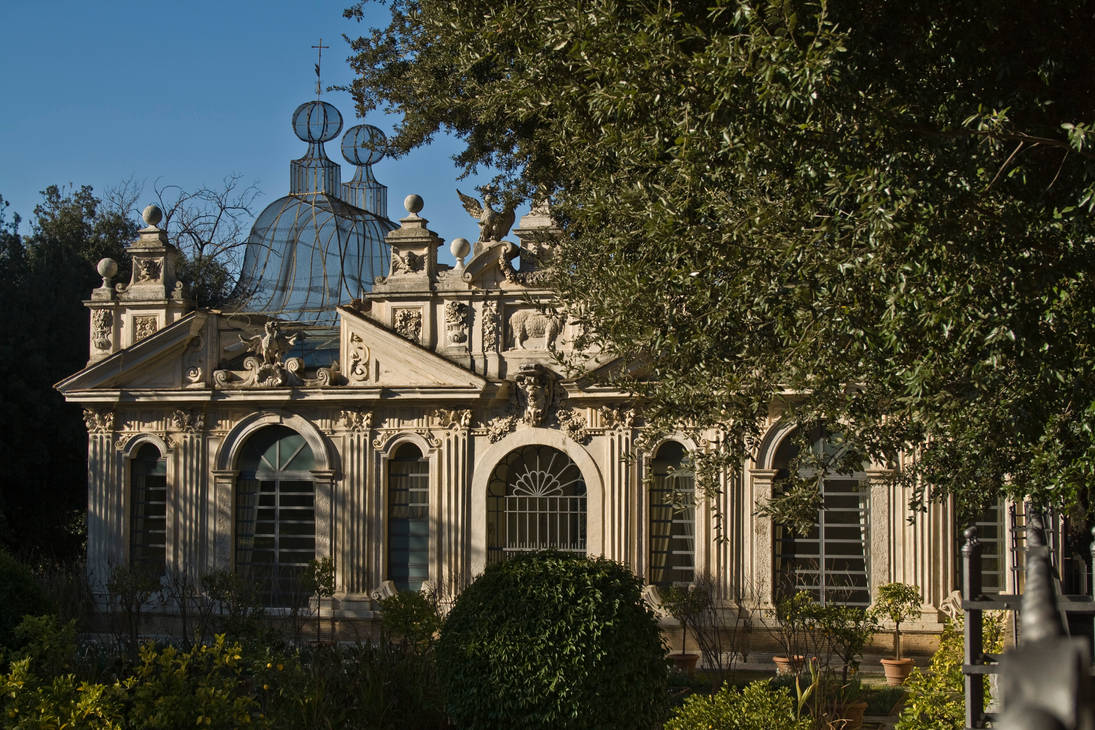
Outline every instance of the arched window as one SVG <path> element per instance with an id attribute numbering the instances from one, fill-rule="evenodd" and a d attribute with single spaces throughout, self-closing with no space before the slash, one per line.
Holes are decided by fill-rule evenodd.
<path id="1" fill-rule="evenodd" d="M 867 491 L 861 486 L 864 481 L 863 473 L 826 473 L 821 483 L 822 508 L 818 510 L 816 522 L 804 536 L 787 525 L 775 524 L 774 557 L 775 585 L 777 594 L 785 595 L 805 589 L 823 604 L 866 606 L 870 604 L 870 590 L 868 582 Z M 778 471 L 777 479 L 786 478 L 799 450 L 799 440 L 790 434 L 781 444 L 774 459 L 774 466 Z M 810 447 L 814 454 L 828 462 L 834 461 L 842 447 L 821 428 L 814 430 L 810 437 Z M 799 476 L 806 478 L 816 478 L 816 472 L 804 467 Z"/>
<path id="2" fill-rule="evenodd" d="M 419 590 L 422 584 L 429 576 L 429 463 L 414 444 L 403 444 L 396 451 L 388 463 L 388 576 L 400 590 Z"/>
<path id="3" fill-rule="evenodd" d="M 662 586 L 686 586 L 694 581 L 695 555 L 695 499 L 694 480 L 691 474 L 681 472 L 686 453 L 684 447 L 676 442 L 667 442 L 660 447 L 650 465 L 649 500 L 649 547 L 650 583 Z"/>
<path id="4" fill-rule="evenodd" d="M 296 606 L 305 592 L 304 578 L 315 555 L 315 535 L 314 486 L 311 473 L 315 458 L 301 435 L 284 426 L 267 426 L 252 435 L 242 449 L 238 464 L 239 474 L 236 492 L 236 571 L 256 588 L 259 600 L 269 606 Z"/>
<path id="5" fill-rule="evenodd" d="M 512 451 L 496 465 L 488 483 L 487 496 L 487 513 L 488 563 L 496 562 L 516 553 L 550 549 L 584 555 L 586 550 L 586 487 L 580 470 L 566 454 L 552 447 L 531 445 Z"/>
<path id="6" fill-rule="evenodd" d="M 166 561 L 166 462 L 157 447 L 149 442 L 139 447 L 130 463 L 131 506 L 130 513 L 130 564 L 132 568 L 158 577 L 164 573 Z"/>

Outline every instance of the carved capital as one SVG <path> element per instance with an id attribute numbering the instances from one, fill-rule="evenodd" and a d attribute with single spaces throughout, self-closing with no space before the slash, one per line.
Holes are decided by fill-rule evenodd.
<path id="1" fill-rule="evenodd" d="M 345 428 L 349 431 L 358 433 L 370 430 L 373 425 L 373 412 L 365 410 L 341 410 L 340 419 Z"/>
<path id="2" fill-rule="evenodd" d="M 86 427 L 89 433 L 94 434 L 110 434 L 114 429 L 115 416 L 113 410 L 103 409 L 84 409 L 83 414 Z"/>
<path id="3" fill-rule="evenodd" d="M 173 412 L 171 419 L 176 430 L 185 433 L 193 434 L 203 432 L 205 425 L 205 414 L 198 410 L 192 410 L 186 411 L 178 409 Z"/>

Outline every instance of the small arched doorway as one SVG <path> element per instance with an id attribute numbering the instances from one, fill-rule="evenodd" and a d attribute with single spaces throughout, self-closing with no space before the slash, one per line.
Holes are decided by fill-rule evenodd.
<path id="1" fill-rule="evenodd" d="M 487 487 L 487 564 L 497 562 L 517 553 L 551 549 L 584 556 L 586 552 L 586 485 L 581 472 L 570 457 L 558 449 L 544 445 L 528 445 L 510 451 L 493 469 Z"/>
<path id="2" fill-rule="evenodd" d="M 301 435 L 286 426 L 272 425 L 260 429 L 250 436 L 240 451 L 235 504 L 235 566 L 237 574 L 255 588 L 258 600 L 265 606 L 296 606 L 305 592 L 305 578 L 315 555 L 315 489 L 311 471 L 314 467 L 314 455 Z"/>

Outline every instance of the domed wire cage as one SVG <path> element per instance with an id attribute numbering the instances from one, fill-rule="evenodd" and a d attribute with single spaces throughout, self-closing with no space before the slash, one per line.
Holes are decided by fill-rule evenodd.
<path id="1" fill-rule="evenodd" d="M 290 194 L 273 202 L 257 217 L 247 241 L 240 276 L 232 296 L 235 312 L 260 314 L 313 327 L 333 327 L 337 321 L 336 307 L 369 291 L 375 278 L 387 274 L 389 256 L 384 236 L 397 227 L 379 206 L 367 211 L 336 196 L 343 192 L 339 166 L 326 157 L 322 144 L 334 138 L 341 129 L 342 117 L 332 105 L 317 100 L 301 105 L 293 114 L 293 131 L 309 145 L 305 156 L 291 163 Z M 358 175 L 383 188 L 368 170 Z M 361 158 L 369 167 L 380 155 L 366 155 Z M 359 134 L 354 127 L 354 139 L 349 146 L 357 146 Z M 386 187 L 383 194 L 370 197 L 386 201 Z M 363 195 L 354 202 L 365 202 Z"/>

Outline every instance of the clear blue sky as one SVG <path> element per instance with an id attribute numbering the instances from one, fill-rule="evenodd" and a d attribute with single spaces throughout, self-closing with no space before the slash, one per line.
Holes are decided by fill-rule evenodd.
<path id="1" fill-rule="evenodd" d="M 150 187 L 155 180 L 188 188 L 217 184 L 225 176 L 236 172 L 263 191 L 254 212 L 288 192 L 289 160 L 302 155 L 305 146 L 290 130 L 290 115 L 299 103 L 314 98 L 315 45 L 323 38 L 323 87 L 350 82 L 349 48 L 342 35 L 361 36 L 370 24 L 343 19 L 344 0 L 190 0 L 186 2 L 115 0 L 0 0 L 0 86 L 4 108 L 0 123 L 0 195 L 24 218 L 23 231 L 43 188 L 51 184 L 92 185 L 98 193 L 130 177 Z M 469 192 L 487 178 L 460 181 L 451 157 L 458 143 L 444 139 L 401 160 L 384 160 L 374 167 L 378 180 L 389 186 L 389 214 L 394 220 L 404 215 L 402 200 L 410 192 L 425 199 L 423 215 L 446 241 L 461 236 L 475 240 L 477 225 L 461 208 L 454 188 Z M 323 97 L 342 111 L 345 129 L 357 122 L 348 94 L 325 91 Z M 353 169 L 341 159 L 336 140 L 326 145 L 329 157 L 343 164 L 343 179 L 349 179 Z M 365 121 L 390 133 L 395 120 L 376 113 Z M 368 10 L 380 25 L 388 15 L 384 5 L 369 5 Z"/>

